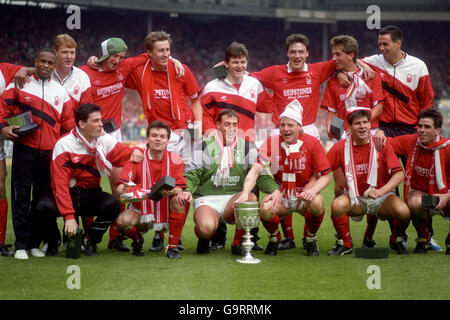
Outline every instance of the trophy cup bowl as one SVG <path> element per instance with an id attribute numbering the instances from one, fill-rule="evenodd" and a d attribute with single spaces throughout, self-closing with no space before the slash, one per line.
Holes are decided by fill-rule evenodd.
<path id="1" fill-rule="evenodd" d="M 235 203 L 234 206 L 236 214 L 236 228 L 243 228 L 245 231 L 245 235 L 242 237 L 246 240 L 241 244 L 245 252 L 244 256 L 241 258 L 236 260 L 237 262 L 247 264 L 256 264 L 261 262 L 261 260 L 254 258 L 251 252 L 255 244 L 251 241 L 252 235 L 250 234 L 250 230 L 256 227 L 258 227 L 260 218 L 259 215 L 259 202 L 244 202 L 240 203 Z"/>

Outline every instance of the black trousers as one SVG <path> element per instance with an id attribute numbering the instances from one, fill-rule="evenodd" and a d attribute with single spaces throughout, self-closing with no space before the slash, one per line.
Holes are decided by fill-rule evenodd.
<path id="1" fill-rule="evenodd" d="M 72 202 L 76 216 L 95 216 L 97 217 L 91 226 L 88 232 L 89 238 L 95 243 L 101 242 L 103 235 L 116 218 L 120 212 L 120 202 L 113 196 L 107 192 L 103 192 L 101 188 L 86 189 L 78 187 L 71 187 L 70 192 Z M 50 235 L 54 234 L 55 223 L 55 217 L 60 216 L 53 194 L 51 194 L 41 199 L 37 206 L 37 212 L 40 219 L 42 231 L 45 235 Z M 49 238 L 49 247 L 55 245 L 56 237 Z"/>
<path id="2" fill-rule="evenodd" d="M 28 250 L 39 246 L 41 239 L 39 235 L 39 222 L 36 213 L 36 204 L 45 196 L 51 194 L 50 165 L 52 150 L 40 151 L 29 147 L 19 143 L 14 143 L 13 150 L 11 181 L 11 190 L 12 218 L 14 231 L 16 239 L 15 244 L 16 250 Z"/>

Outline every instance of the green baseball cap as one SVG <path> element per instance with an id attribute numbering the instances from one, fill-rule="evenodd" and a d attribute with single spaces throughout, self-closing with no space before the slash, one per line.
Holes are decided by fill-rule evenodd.
<path id="1" fill-rule="evenodd" d="M 126 51 L 127 47 L 124 41 L 120 38 L 109 38 L 101 43 L 102 56 L 99 60 L 98 58 L 98 63 L 100 63 L 107 59 L 112 55 L 122 52 Z"/>

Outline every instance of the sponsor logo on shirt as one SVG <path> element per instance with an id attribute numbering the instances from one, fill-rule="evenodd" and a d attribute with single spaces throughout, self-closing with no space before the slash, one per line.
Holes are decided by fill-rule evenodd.
<path id="1" fill-rule="evenodd" d="M 103 98 L 119 93 L 123 87 L 123 83 L 119 82 L 115 84 L 110 86 L 97 89 L 97 95 Z"/>
<path id="2" fill-rule="evenodd" d="M 369 165 L 367 164 L 356 164 L 355 167 L 356 173 L 357 175 L 368 174 L 368 169 Z"/>
<path id="3" fill-rule="evenodd" d="M 155 89 L 154 91 L 154 95 L 155 99 L 170 99 L 170 94 L 169 89 Z"/>
<path id="4" fill-rule="evenodd" d="M 59 97 L 57 96 L 56 95 L 54 102 L 55 106 L 58 106 L 60 101 Z"/>
<path id="5" fill-rule="evenodd" d="M 431 169 L 429 169 L 417 166 L 416 164 L 414 167 L 414 169 L 417 174 L 417 175 L 425 177 L 430 177 L 431 173 Z"/>
<path id="6" fill-rule="evenodd" d="M 307 87 L 303 88 L 289 89 L 283 90 L 283 95 L 289 99 L 293 99 L 306 98 L 312 93 L 312 87 Z"/>
<path id="7" fill-rule="evenodd" d="M 73 91 L 74 95 L 78 95 L 80 91 L 80 89 L 78 85 L 75 86 Z"/>

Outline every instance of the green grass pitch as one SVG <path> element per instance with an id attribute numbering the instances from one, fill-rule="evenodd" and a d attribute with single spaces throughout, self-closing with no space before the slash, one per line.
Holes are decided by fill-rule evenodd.
<path id="1" fill-rule="evenodd" d="M 135 257 L 130 254 L 107 249 L 108 233 L 99 246 L 99 257 L 82 256 L 79 260 L 65 259 L 65 253 L 60 250 L 58 257 L 33 258 L 23 261 L 0 256 L 0 300 L 17 299 L 74 300 L 83 299 L 127 299 L 190 300 L 292 300 L 355 299 L 359 300 L 424 299 L 442 300 L 450 297 L 450 281 L 448 275 L 450 268 L 450 257 L 442 252 L 430 252 L 424 255 L 411 254 L 407 256 L 391 253 L 388 259 L 369 260 L 355 258 L 354 254 L 340 257 L 328 257 L 327 252 L 335 244 L 334 229 L 331 222 L 329 209 L 333 194 L 331 183 L 323 193 L 326 200 L 326 215 L 318 234 L 321 253 L 319 257 L 306 257 L 306 252 L 301 245 L 304 218 L 296 214 L 293 220 L 297 248 L 278 252 L 278 256 L 266 256 L 260 251 L 255 252 L 255 256 L 263 261 L 258 265 L 243 265 L 236 262 L 236 256 L 232 256 L 230 247 L 234 233 L 234 226 L 228 226 L 226 249 L 206 255 L 197 255 L 195 251 L 197 241 L 193 231 L 192 208 L 182 234 L 184 249 L 181 259 L 174 261 L 167 259 L 164 252 L 152 253 L 148 251 L 154 232 L 145 233 L 145 257 Z M 434 217 L 435 240 L 443 247 L 450 225 L 441 217 Z M 374 238 L 378 247 L 388 247 L 389 227 L 387 222 L 380 220 Z M 366 224 L 365 219 L 358 223 L 351 221 L 351 230 L 355 248 L 360 247 Z M 72 273 L 67 270 L 72 264 L 80 268 L 80 289 L 69 289 Z M 369 289 L 368 283 L 372 274 L 369 267 L 375 265 L 379 268 L 380 287 Z M 411 252 L 415 246 L 416 233 L 411 223 L 407 231 L 409 237 L 408 248 Z M 9 212 L 6 244 L 14 242 L 11 216 Z M 260 244 L 265 247 L 268 240 L 267 233 L 260 223 Z M 109 191 L 109 185 L 103 179 L 103 186 Z M 131 241 L 126 239 L 125 244 L 130 245 Z"/>

